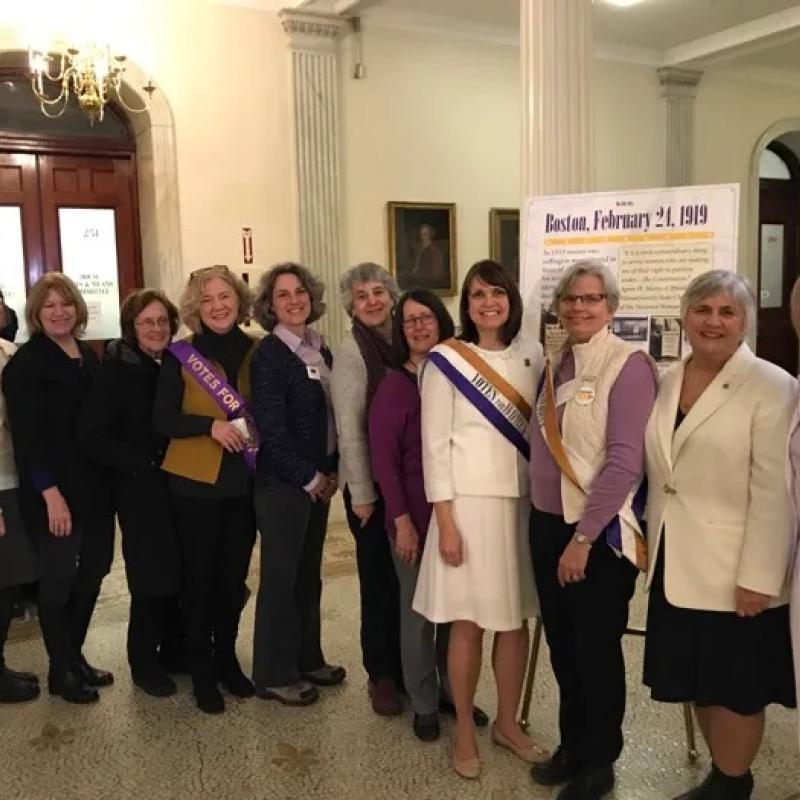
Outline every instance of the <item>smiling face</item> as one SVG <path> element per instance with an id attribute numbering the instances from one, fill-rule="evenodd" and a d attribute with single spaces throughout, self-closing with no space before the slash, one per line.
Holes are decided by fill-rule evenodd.
<path id="1" fill-rule="evenodd" d="M 468 314 L 480 334 L 499 332 L 508 320 L 510 311 L 510 302 L 507 292 L 503 287 L 490 285 L 477 276 L 471 281 L 468 294 Z"/>
<path id="2" fill-rule="evenodd" d="M 226 333 L 234 327 L 237 321 L 239 310 L 239 304 L 236 292 L 230 284 L 221 278 L 216 276 L 209 279 L 204 285 L 202 289 L 199 314 L 203 324 L 213 332 L 220 334 Z"/>
<path id="3" fill-rule="evenodd" d="M 43 331 L 49 338 L 58 339 L 73 335 L 77 320 L 77 311 L 71 300 L 65 299 L 56 289 L 50 289 L 46 295 L 39 314 Z"/>
<path id="4" fill-rule="evenodd" d="M 280 275 L 276 280 L 272 294 L 272 310 L 278 322 L 288 327 L 304 326 L 311 313 L 311 300 L 308 292 L 303 284 L 297 276 L 290 273 Z"/>
<path id="5" fill-rule="evenodd" d="M 427 306 L 410 299 L 403 304 L 403 308 L 397 313 L 402 313 L 403 330 L 412 360 L 415 355 L 418 359 L 426 356 L 430 349 L 438 343 L 440 334 L 438 322 L 434 312 Z"/>
<path id="6" fill-rule="evenodd" d="M 743 340 L 746 329 L 746 316 L 744 310 L 728 292 L 721 292 L 701 299 L 687 309 L 684 322 L 686 335 L 690 345 L 695 353 L 721 363 L 725 361 L 733 355 Z"/>
<path id="7" fill-rule="evenodd" d="M 382 327 L 388 320 L 392 305 L 391 296 L 383 284 L 376 281 L 370 281 L 355 284 L 352 289 L 352 309 L 353 315 L 368 327 Z"/>
<path id="8" fill-rule="evenodd" d="M 569 334 L 571 341 L 578 343 L 585 343 L 610 323 L 613 313 L 607 302 L 603 281 L 597 275 L 583 274 L 576 277 L 559 300 L 557 312 L 562 326 Z"/>
<path id="9" fill-rule="evenodd" d="M 171 338 L 170 322 L 167 310 L 161 301 L 154 300 L 142 309 L 133 322 L 138 346 L 144 351 L 153 354 L 160 354 L 167 346 Z"/>

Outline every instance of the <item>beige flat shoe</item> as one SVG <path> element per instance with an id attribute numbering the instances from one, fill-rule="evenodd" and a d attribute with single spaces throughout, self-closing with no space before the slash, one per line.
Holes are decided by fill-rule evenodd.
<path id="1" fill-rule="evenodd" d="M 533 764 L 542 762 L 548 759 L 550 754 L 547 750 L 531 740 L 528 745 L 521 747 L 510 740 L 496 728 L 494 723 L 491 729 L 491 738 L 494 743 L 511 751 L 521 759 L 527 763 Z"/>
<path id="2" fill-rule="evenodd" d="M 480 757 L 473 757 L 461 760 L 456 757 L 454 750 L 451 756 L 453 769 L 461 777 L 470 780 L 475 780 L 479 778 L 481 769 Z"/>

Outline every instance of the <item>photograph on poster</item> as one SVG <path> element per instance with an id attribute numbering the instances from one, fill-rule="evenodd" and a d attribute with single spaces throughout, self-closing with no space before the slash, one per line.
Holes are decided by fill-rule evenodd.
<path id="1" fill-rule="evenodd" d="M 655 361 L 669 361 L 680 360 L 682 353 L 682 320 L 678 317 L 652 316 L 650 320 L 648 352 Z"/>
<path id="2" fill-rule="evenodd" d="M 520 225 L 520 213 L 518 209 L 491 208 L 489 217 L 490 223 L 490 258 L 503 266 L 515 281 L 519 283 L 519 247 Z"/>
<path id="3" fill-rule="evenodd" d="M 419 287 L 433 290 L 443 295 L 455 295 L 456 253 L 455 203 L 431 203 L 387 202 L 390 270 L 395 277 L 401 290 Z"/>
<path id="4" fill-rule="evenodd" d="M 636 343 L 647 343 L 649 323 L 648 317 L 631 317 L 621 316 L 613 318 L 612 325 L 612 332 L 619 337 L 624 340 Z"/>

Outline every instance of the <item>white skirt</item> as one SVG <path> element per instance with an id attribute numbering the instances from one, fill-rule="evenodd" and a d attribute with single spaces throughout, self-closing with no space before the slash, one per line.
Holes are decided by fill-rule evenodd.
<path id="1" fill-rule="evenodd" d="M 529 502 L 527 497 L 517 498 L 458 496 L 453 500 L 453 514 L 463 545 L 463 563 L 458 567 L 447 565 L 439 553 L 439 535 L 435 512 L 432 516 L 419 571 L 413 609 L 435 624 L 467 619 L 485 630 L 498 631 L 515 630 L 521 626 L 524 619 L 536 616 L 539 612 L 528 539 Z"/>

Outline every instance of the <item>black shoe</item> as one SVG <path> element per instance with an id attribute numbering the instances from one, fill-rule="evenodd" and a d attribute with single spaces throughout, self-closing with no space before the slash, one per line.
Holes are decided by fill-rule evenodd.
<path id="1" fill-rule="evenodd" d="M 166 697 L 174 695 L 177 691 L 177 687 L 175 683 L 163 669 L 159 665 L 154 665 L 146 668 L 132 669 L 131 673 L 133 683 L 149 695 L 156 697 Z"/>
<path id="2" fill-rule="evenodd" d="M 488 725 L 489 719 L 488 715 L 478 706 L 473 706 L 473 721 L 476 727 L 484 727 Z M 450 716 L 456 716 L 456 710 L 452 701 L 444 695 L 440 696 L 439 709 L 440 713 Z"/>
<path id="3" fill-rule="evenodd" d="M 62 697 L 66 701 L 78 704 L 86 704 L 99 701 L 99 693 L 93 688 L 85 683 L 82 678 L 72 669 L 67 669 L 64 673 L 57 674 L 51 670 L 48 674 L 48 690 L 51 695 Z"/>
<path id="4" fill-rule="evenodd" d="M 248 679 L 241 669 L 237 659 L 235 657 L 225 664 L 218 667 L 217 674 L 220 682 L 231 695 L 242 698 L 247 698 L 255 695 L 255 691 L 253 683 Z"/>
<path id="5" fill-rule="evenodd" d="M 615 778 L 613 766 L 608 766 L 589 768 L 583 770 L 568 783 L 556 796 L 556 800 L 600 800 L 613 790 L 615 783 Z"/>
<path id="6" fill-rule="evenodd" d="M 754 783 L 752 773 L 749 771 L 743 775 L 734 777 L 722 773 L 714 764 L 702 783 L 690 791 L 675 798 L 675 800 L 749 800 L 753 791 Z"/>
<path id="7" fill-rule="evenodd" d="M 5 672 L 5 674 L 10 676 L 16 680 L 28 683 L 33 683 L 38 685 L 39 681 L 38 676 L 30 672 L 18 671 L 5 667 L 0 669 L 0 673 Z"/>
<path id="8" fill-rule="evenodd" d="M 80 679 L 87 685 L 91 687 L 104 687 L 112 685 L 114 681 L 114 677 L 111 672 L 96 668 L 91 666 L 83 655 L 79 653 L 73 665 L 73 669 Z"/>
<path id="9" fill-rule="evenodd" d="M 539 785 L 548 786 L 553 786 L 565 783 L 577 775 L 580 770 L 579 765 L 563 747 L 559 746 L 548 760 L 533 765 L 530 770 L 532 779 Z"/>
<path id="10" fill-rule="evenodd" d="M 345 681 L 346 673 L 345 667 L 326 664 L 315 670 L 308 672 L 301 672 L 302 679 L 313 685 L 327 687 L 338 685 Z"/>
<path id="11" fill-rule="evenodd" d="M 40 692 L 38 680 L 30 681 L 16 677 L 20 674 L 6 668 L 3 668 L 0 672 L 0 703 L 12 703 L 25 702 L 34 699 L 39 696 Z"/>
<path id="12" fill-rule="evenodd" d="M 206 714 L 219 714 L 224 712 L 225 708 L 224 699 L 216 683 L 200 680 L 193 679 L 193 691 L 197 707 Z"/>
<path id="13" fill-rule="evenodd" d="M 426 714 L 414 714 L 413 727 L 414 734 L 420 741 L 427 742 L 432 742 L 438 740 L 440 736 L 440 726 L 437 712 L 433 712 Z"/>

